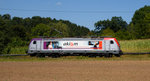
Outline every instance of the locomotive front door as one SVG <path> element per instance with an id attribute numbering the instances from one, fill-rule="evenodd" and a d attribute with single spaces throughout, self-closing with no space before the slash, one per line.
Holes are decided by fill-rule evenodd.
<path id="1" fill-rule="evenodd" d="M 108 51 L 110 50 L 110 40 L 105 40 L 105 50 Z"/>
<path id="2" fill-rule="evenodd" d="M 110 40 L 110 50 L 114 50 L 115 49 L 114 42 L 113 40 Z"/>
<path id="3" fill-rule="evenodd" d="M 36 50 L 41 50 L 41 41 L 37 41 L 36 46 Z"/>
<path id="4" fill-rule="evenodd" d="M 36 50 L 37 46 L 36 48 L 36 43 L 38 42 L 34 41 L 33 41 L 30 46 L 30 50 Z"/>

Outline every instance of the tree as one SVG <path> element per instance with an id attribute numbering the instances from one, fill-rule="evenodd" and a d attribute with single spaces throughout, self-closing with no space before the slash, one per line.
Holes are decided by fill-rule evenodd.
<path id="1" fill-rule="evenodd" d="M 122 17 L 112 17 L 111 22 L 111 24 L 110 29 L 111 29 L 115 32 L 119 31 L 120 30 L 126 29 L 127 28 L 127 24 L 126 21 L 123 21 Z"/>
<path id="2" fill-rule="evenodd" d="M 24 26 L 20 25 L 15 25 L 11 27 L 11 31 L 13 32 L 9 32 L 12 34 L 10 36 L 14 37 L 18 37 L 22 39 L 23 40 L 25 40 L 26 36 L 26 28 L 25 30 Z"/>
<path id="3" fill-rule="evenodd" d="M 111 21 L 107 19 L 108 20 L 105 20 L 101 21 L 101 20 L 95 23 L 95 31 L 98 31 L 99 32 L 105 29 L 106 29 L 106 28 L 111 26 L 111 22 L 110 24 Z"/>
<path id="4" fill-rule="evenodd" d="M 101 36 L 109 36 L 114 37 L 115 35 L 114 31 L 112 30 L 108 27 L 108 28 L 102 31 Z"/>
<path id="5" fill-rule="evenodd" d="M 10 20 L 5 20 L 1 18 L 0 19 L 0 54 L 2 54 L 4 49 L 5 49 L 5 48 L 10 41 L 10 35 L 9 37 L 10 33 L 8 31 L 10 30 L 9 25 L 8 23 L 10 22 L 5 22 Z"/>
<path id="6" fill-rule="evenodd" d="M 49 38 L 50 34 L 51 30 L 52 31 L 50 28 L 50 26 L 43 24 L 40 24 L 36 25 L 36 27 L 33 27 L 32 30 L 32 35 L 36 37 L 43 36 L 48 36 Z"/>
<path id="7" fill-rule="evenodd" d="M 19 17 L 13 17 L 12 21 L 12 25 L 22 25 L 23 23 L 23 19 Z"/>
<path id="8" fill-rule="evenodd" d="M 68 26 L 68 32 L 70 37 L 80 37 L 88 35 L 88 33 L 91 31 L 89 29 L 83 26 L 79 26 L 75 24 L 68 21 L 60 20 L 60 21 Z"/>
<path id="9" fill-rule="evenodd" d="M 45 18 L 42 18 L 42 23 L 44 24 L 48 24 L 52 22 L 52 19 L 49 17 Z"/>
<path id="10" fill-rule="evenodd" d="M 150 6 L 143 6 L 145 7 L 141 8 L 135 12 L 134 17 L 133 15 L 132 21 L 129 26 L 128 29 L 130 33 L 131 34 L 132 34 L 133 39 L 149 38 L 150 38 Z"/>
<path id="11" fill-rule="evenodd" d="M 51 23 L 50 25 L 52 30 L 51 34 L 53 35 L 51 36 L 62 37 L 68 37 L 69 35 L 68 30 L 68 26 L 60 21 L 57 23 Z"/>
<path id="12" fill-rule="evenodd" d="M 39 24 L 42 23 L 42 18 L 39 16 L 33 16 L 31 20 L 32 24 L 32 27 L 34 27 Z"/>
<path id="13" fill-rule="evenodd" d="M 32 23 L 30 18 L 29 17 L 24 19 L 23 20 L 23 26 L 26 28 L 27 32 L 31 32 L 32 27 Z"/>
<path id="14" fill-rule="evenodd" d="M 1 55 L 5 45 L 4 43 L 5 39 L 4 32 L 0 31 L 0 53 Z"/>
<path id="15" fill-rule="evenodd" d="M 115 33 L 115 37 L 120 40 L 127 40 L 131 39 L 131 36 L 127 30 L 120 30 Z"/>
<path id="16" fill-rule="evenodd" d="M 11 16 L 8 14 L 4 14 L 2 17 L 2 19 L 7 20 L 11 20 Z"/>
<path id="17" fill-rule="evenodd" d="M 55 37 L 66 37 L 70 34 L 68 34 L 68 29 L 67 25 L 63 24 L 62 22 L 57 22 L 59 23 L 52 23 L 48 25 L 44 24 L 39 24 L 35 27 L 32 29 L 32 32 L 33 36 L 42 36 Z"/>
<path id="18" fill-rule="evenodd" d="M 107 20 L 109 19 L 105 20 L 101 21 L 101 20 L 95 23 L 95 31 L 99 31 L 99 32 L 104 30 L 105 29 L 109 28 L 108 27 L 115 32 L 120 31 L 118 30 L 126 29 L 128 24 L 127 25 L 126 21 L 123 20 L 122 17 L 115 17 L 117 16 L 113 17 L 112 16 L 111 20 Z"/>
<path id="19" fill-rule="evenodd" d="M 88 32 L 88 36 L 93 37 L 91 36 L 96 36 L 95 32 L 93 31 L 95 30 L 90 30 L 92 31 Z"/>

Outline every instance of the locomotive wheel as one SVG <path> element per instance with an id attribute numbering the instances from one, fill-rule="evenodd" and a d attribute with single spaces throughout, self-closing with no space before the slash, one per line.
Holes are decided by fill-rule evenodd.
<path id="1" fill-rule="evenodd" d="M 90 54 L 87 56 L 92 57 L 96 57 L 96 55 L 94 54 Z"/>
<path id="2" fill-rule="evenodd" d="M 42 55 L 40 54 L 36 54 L 36 57 L 40 57 Z"/>
<path id="3" fill-rule="evenodd" d="M 31 58 L 32 57 L 36 56 L 36 54 L 30 54 Z"/>
<path id="4" fill-rule="evenodd" d="M 114 54 L 109 54 L 110 57 L 114 56 L 112 55 Z"/>
<path id="5" fill-rule="evenodd" d="M 100 56 L 99 54 L 99 57 L 103 57 L 102 53 Z"/>
<path id="6" fill-rule="evenodd" d="M 36 54 L 36 57 L 41 57 L 41 58 L 46 56 L 43 54 Z"/>
<path id="7" fill-rule="evenodd" d="M 120 54 L 115 54 L 116 57 L 120 57 Z"/>
<path id="8" fill-rule="evenodd" d="M 104 57 L 108 58 L 109 56 L 109 54 L 105 54 Z"/>
<path id="9" fill-rule="evenodd" d="M 112 57 L 112 54 L 108 54 L 110 53 L 103 55 L 107 58 Z"/>
<path id="10" fill-rule="evenodd" d="M 57 58 L 61 56 L 58 54 L 52 54 L 51 57 L 53 58 Z"/>

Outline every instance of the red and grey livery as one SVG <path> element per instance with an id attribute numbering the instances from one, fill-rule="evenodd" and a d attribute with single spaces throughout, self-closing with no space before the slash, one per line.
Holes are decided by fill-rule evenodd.
<path id="1" fill-rule="evenodd" d="M 27 53 L 31 56 L 37 56 L 41 57 L 48 56 L 53 56 L 70 55 L 81 55 L 96 56 L 100 56 L 111 57 L 113 55 L 117 56 L 118 58 L 121 54 L 122 56 L 122 51 L 120 49 L 120 45 L 118 41 L 117 42 L 116 38 L 35 38 L 31 40 L 28 51 Z"/>

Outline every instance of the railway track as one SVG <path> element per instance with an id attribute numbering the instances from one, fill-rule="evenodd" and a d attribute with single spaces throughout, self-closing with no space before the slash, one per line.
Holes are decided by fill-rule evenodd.
<path id="1" fill-rule="evenodd" d="M 141 55 L 146 54 L 150 54 L 150 52 L 137 53 L 133 53 L 125 52 L 127 53 L 123 53 L 123 55 Z M 0 56 L 28 56 L 28 54 L 1 54 Z"/>
<path id="2" fill-rule="evenodd" d="M 123 55 L 139 55 L 146 54 L 150 54 L 150 52 L 146 52 L 140 53 L 132 53 L 126 52 L 128 53 L 123 53 Z"/>
<path id="3" fill-rule="evenodd" d="M 1 54 L 0 56 L 28 56 L 28 54 Z"/>

